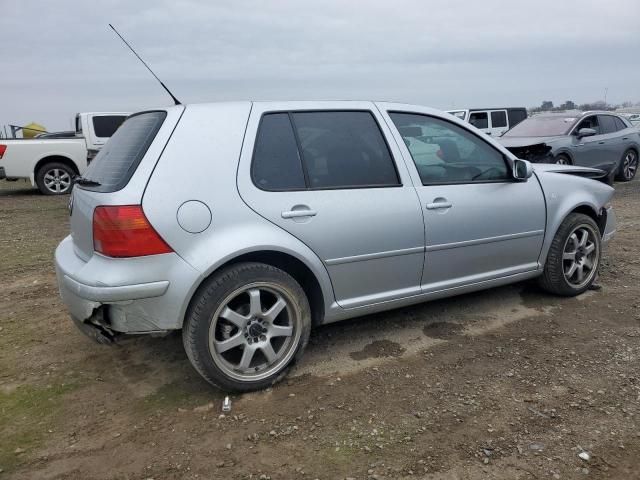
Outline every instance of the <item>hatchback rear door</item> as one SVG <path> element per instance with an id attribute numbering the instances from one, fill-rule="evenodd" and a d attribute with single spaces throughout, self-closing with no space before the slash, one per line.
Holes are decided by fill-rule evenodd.
<path id="1" fill-rule="evenodd" d="M 254 104 L 247 129 L 238 178 L 239 190 L 244 201 L 263 217 L 290 233 L 312 249 L 325 265 L 331 279 L 337 302 L 347 308 L 405 297 L 419 293 L 424 251 L 424 231 L 422 214 L 415 190 L 397 147 L 390 139 L 390 131 L 371 102 L 288 102 Z"/>
<path id="2" fill-rule="evenodd" d="M 85 182 L 75 183 L 69 202 L 71 234 L 76 254 L 86 261 L 94 254 L 93 235 L 93 214 L 96 207 L 102 205 L 129 205 L 140 204 L 144 190 L 150 175 L 184 108 L 180 106 L 162 110 L 137 113 L 128 118 L 91 163 L 83 175 Z"/>

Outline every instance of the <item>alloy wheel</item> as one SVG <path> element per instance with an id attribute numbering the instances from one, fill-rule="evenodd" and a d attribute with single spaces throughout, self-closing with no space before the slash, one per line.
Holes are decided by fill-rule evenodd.
<path id="1" fill-rule="evenodd" d="M 271 375 L 289 362 L 294 354 L 300 338 L 300 314 L 293 301 L 291 294 L 276 284 L 266 282 L 248 285 L 233 292 L 226 297 L 214 314 L 209 328 L 209 351 L 215 363 L 225 374 L 234 379 L 242 381 L 258 381 Z"/>
<path id="2" fill-rule="evenodd" d="M 636 173 L 638 165 L 638 159 L 637 155 L 634 151 L 630 150 L 626 154 L 623 160 L 622 170 L 624 176 L 626 180 L 632 180 Z"/>
<path id="3" fill-rule="evenodd" d="M 581 225 L 576 227 L 566 240 L 563 252 L 563 273 L 566 281 L 572 286 L 577 289 L 582 288 L 592 280 L 596 273 L 600 254 L 596 237 L 596 233 L 589 225 Z"/>
<path id="4" fill-rule="evenodd" d="M 71 175 L 65 170 L 58 168 L 53 168 L 45 172 L 44 177 L 44 184 L 47 189 L 53 193 L 58 194 L 66 193 L 71 188 L 72 180 Z"/>

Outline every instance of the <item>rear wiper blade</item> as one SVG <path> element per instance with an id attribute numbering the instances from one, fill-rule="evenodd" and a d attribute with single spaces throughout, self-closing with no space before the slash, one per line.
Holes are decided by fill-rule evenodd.
<path id="1" fill-rule="evenodd" d="M 85 186 L 101 186 L 101 183 L 90 179 L 85 178 L 79 175 L 78 175 L 74 177 L 74 182 L 77 184 Z"/>

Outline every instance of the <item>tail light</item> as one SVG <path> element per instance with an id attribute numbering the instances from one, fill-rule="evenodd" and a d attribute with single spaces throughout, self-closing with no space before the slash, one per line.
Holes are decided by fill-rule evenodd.
<path id="1" fill-rule="evenodd" d="M 106 256 L 119 258 L 145 256 L 173 252 L 171 248 L 159 235 L 148 221 L 140 205 L 127 205 L 123 206 L 99 206 L 94 210 L 93 219 L 93 236 L 94 250 Z"/>
<path id="2" fill-rule="evenodd" d="M 7 146 L 2 144 L 0 144 L 0 159 L 2 159 L 5 152 L 7 148 Z"/>

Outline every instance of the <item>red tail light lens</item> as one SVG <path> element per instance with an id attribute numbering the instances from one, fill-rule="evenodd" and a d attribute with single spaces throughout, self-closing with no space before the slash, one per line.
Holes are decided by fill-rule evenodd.
<path id="1" fill-rule="evenodd" d="M 2 159 L 7 147 L 8 146 L 0 144 L 0 159 Z"/>
<path id="2" fill-rule="evenodd" d="M 127 205 L 123 206 L 99 206 L 94 210 L 93 219 L 93 236 L 94 250 L 106 256 L 119 258 L 132 257 L 169 253 L 173 251 L 153 228 L 147 219 L 140 205 Z"/>

